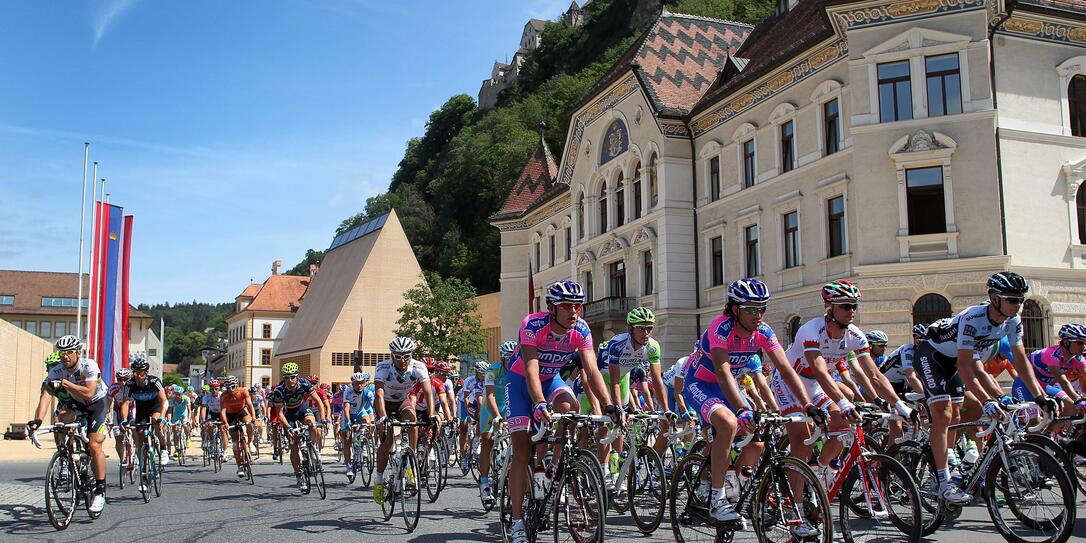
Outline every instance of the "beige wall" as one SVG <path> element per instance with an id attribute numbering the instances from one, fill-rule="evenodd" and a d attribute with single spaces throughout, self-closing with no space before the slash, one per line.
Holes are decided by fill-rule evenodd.
<path id="1" fill-rule="evenodd" d="M 44 359 L 52 352 L 52 344 L 12 325 L 4 320 L 0 320 L 0 374 L 5 375 L 8 382 L 0 391 L 0 432 L 7 431 L 12 423 L 24 423 L 32 418 L 40 393 L 40 386 L 45 377 Z"/>
<path id="2" fill-rule="evenodd" d="M 486 353 L 489 360 L 493 361 L 498 360 L 500 344 L 506 340 L 502 335 L 502 296 L 500 291 L 478 296 L 473 299 L 478 306 L 477 314 L 480 318 L 482 331 L 486 334 Z"/>

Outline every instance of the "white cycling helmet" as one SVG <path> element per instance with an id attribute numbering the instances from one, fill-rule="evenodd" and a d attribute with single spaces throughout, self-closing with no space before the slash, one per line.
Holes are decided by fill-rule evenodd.
<path id="1" fill-rule="evenodd" d="M 475 372 L 480 373 L 485 373 L 489 368 L 489 364 L 484 361 L 475 362 L 474 367 Z"/>
<path id="2" fill-rule="evenodd" d="M 368 373 L 362 372 L 357 372 L 352 374 L 350 378 L 352 382 L 359 382 L 364 383 L 369 381 L 370 377 Z"/>
<path id="3" fill-rule="evenodd" d="M 56 350 L 60 351 L 81 350 L 83 345 L 81 340 L 76 335 L 65 335 L 57 340 L 55 343 Z"/>
<path id="4" fill-rule="evenodd" d="M 394 354 L 403 354 L 412 353 L 418 348 L 414 340 L 408 337 L 400 336 L 396 336 L 389 344 L 390 352 Z"/>

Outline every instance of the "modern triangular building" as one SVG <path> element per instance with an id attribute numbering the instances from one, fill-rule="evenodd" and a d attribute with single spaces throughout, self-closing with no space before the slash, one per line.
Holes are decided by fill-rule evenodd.
<path id="1" fill-rule="evenodd" d="M 286 335 L 274 354 L 273 384 L 280 380 L 279 370 L 284 362 L 297 362 L 303 375 L 314 374 L 320 376 L 322 382 L 346 383 L 353 371 L 352 352 L 360 347 L 363 352 L 362 364 L 371 374 L 376 363 L 388 357 L 387 343 L 392 339 L 399 315 L 398 310 L 404 303 L 404 293 L 424 280 L 421 268 L 395 211 L 391 211 L 337 236 L 325 252 L 324 259 L 302 300 L 301 306 Z"/>

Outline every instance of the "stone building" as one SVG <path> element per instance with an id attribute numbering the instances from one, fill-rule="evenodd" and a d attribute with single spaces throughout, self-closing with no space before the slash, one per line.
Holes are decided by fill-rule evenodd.
<path id="1" fill-rule="evenodd" d="M 235 298 L 235 311 L 226 318 L 227 326 L 228 347 L 223 370 L 225 374 L 237 376 L 243 385 L 263 384 L 267 386 L 271 382 L 273 353 L 277 345 L 282 342 L 313 277 L 278 274 L 281 261 L 276 261 L 270 277 L 261 284 L 252 283 Z"/>
<path id="2" fill-rule="evenodd" d="M 695 336 L 722 308 L 728 282 L 749 275 L 766 281 L 775 296 L 766 319 L 788 340 L 802 322 L 822 312 L 818 289 L 828 279 L 843 278 L 858 282 L 864 294 L 858 324 L 885 330 L 894 342 L 906 341 L 911 324 L 949 315 L 984 298 L 984 279 L 995 271 L 1011 269 L 1029 277 L 1034 288 L 1023 310 L 1028 348 L 1052 342 L 1059 324 L 1086 319 L 1086 112 L 1086 0 L 960 1 L 782 1 L 777 12 L 755 27 L 665 12 L 575 109 L 554 186 L 514 222 L 499 215 L 493 223 L 502 231 L 503 336 L 515 334 L 527 295 L 525 264 L 532 240 L 571 224 L 568 247 L 558 242 L 554 267 L 545 255 L 534 285 L 538 297 L 551 277 L 576 278 L 593 292 L 584 316 L 606 337 L 622 328 L 617 319 L 627 305 L 649 305 L 659 314 L 658 336 L 669 359 L 682 356 Z"/>

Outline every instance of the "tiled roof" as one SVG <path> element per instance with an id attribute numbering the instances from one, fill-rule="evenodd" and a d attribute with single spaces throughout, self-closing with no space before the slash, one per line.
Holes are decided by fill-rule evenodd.
<path id="1" fill-rule="evenodd" d="M 510 194 L 495 217 L 517 215 L 526 211 L 550 189 L 554 186 L 558 171 L 558 167 L 545 142 L 541 137 L 529 160 L 522 171 Z"/>
<path id="2" fill-rule="evenodd" d="M 1081 18 L 1086 19 L 1086 0 L 1021 0 L 1017 3 L 1020 7 L 1033 6 L 1045 9 L 1063 11 L 1068 12 Z"/>
<path id="3" fill-rule="evenodd" d="M 547 23 L 547 21 L 539 19 L 531 18 L 527 24 L 529 24 L 535 29 L 540 31 L 544 29 Z"/>
<path id="4" fill-rule="evenodd" d="M 0 314 L 23 314 L 76 316 L 76 307 L 41 307 L 42 298 L 78 298 L 78 274 L 65 272 L 48 272 L 9 270 L 0 270 L 0 295 L 14 295 L 14 305 L 0 305 Z M 129 314 L 131 318 L 152 318 L 148 314 L 138 310 L 130 305 Z M 84 274 L 84 285 L 83 294 L 84 298 L 89 297 L 89 274 Z"/>
<path id="5" fill-rule="evenodd" d="M 781 15 L 771 15 L 755 27 L 733 56 L 748 60 L 737 75 L 729 73 L 715 82 L 693 109 L 693 114 L 707 108 L 724 96 L 754 80 L 798 53 L 832 35 L 832 28 L 822 9 L 825 2 L 812 0 L 801 1 L 792 9 Z M 785 35 L 790 39 L 782 39 Z"/>
<path id="6" fill-rule="evenodd" d="M 306 276 L 280 275 L 271 275 L 260 288 L 254 299 L 244 310 L 249 311 L 292 311 L 292 303 L 294 308 L 300 307 L 300 299 L 310 284 L 310 278 Z"/>
<path id="7" fill-rule="evenodd" d="M 688 112 L 709 89 L 723 67 L 727 57 L 738 49 L 753 27 L 743 23 L 672 13 L 664 11 L 652 26 L 640 37 L 587 94 L 575 109 L 580 109 L 601 91 L 619 78 L 631 68 L 636 72 L 657 112 L 672 115 L 682 115 Z"/>
<path id="8" fill-rule="evenodd" d="M 257 283 L 250 283 L 238 297 L 253 298 L 259 292 L 262 285 Z"/>

